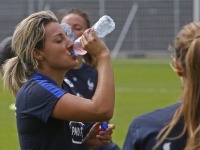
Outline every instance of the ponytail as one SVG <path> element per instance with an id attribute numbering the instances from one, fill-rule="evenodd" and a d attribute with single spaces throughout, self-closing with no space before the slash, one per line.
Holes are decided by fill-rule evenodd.
<path id="1" fill-rule="evenodd" d="M 23 64 L 18 57 L 14 57 L 10 59 L 6 61 L 7 62 L 3 65 L 2 70 L 3 74 L 4 88 L 12 92 L 12 93 L 15 97 L 17 93 L 23 84 L 27 81 L 27 77 L 24 69 Z"/>
<path id="2" fill-rule="evenodd" d="M 187 149 L 195 150 L 200 148 L 200 141 L 199 143 L 200 135 L 200 110 L 199 112 L 200 106 L 200 58 L 200 38 L 195 38 L 197 39 L 194 39 L 189 48 L 185 60 L 186 73 L 185 71 L 186 77 L 184 86 L 183 97 L 184 97 L 183 114 L 185 121 L 185 126 L 187 127 L 188 137 L 186 148 Z"/>
<path id="3" fill-rule="evenodd" d="M 57 22 L 57 19 L 53 12 L 49 11 L 40 11 L 42 12 L 35 13 L 26 18 L 19 23 L 16 28 L 13 35 L 12 42 L 12 48 L 14 51 L 17 57 L 14 57 L 10 59 L 3 65 L 2 72 L 3 75 L 4 87 L 12 92 L 15 97 L 22 86 L 27 80 L 30 75 L 36 72 L 37 72 L 38 68 L 39 65 L 37 60 L 33 58 L 33 53 L 34 49 L 36 49 L 40 50 L 44 47 L 45 33 L 45 25 L 46 25 L 51 22 Z"/>

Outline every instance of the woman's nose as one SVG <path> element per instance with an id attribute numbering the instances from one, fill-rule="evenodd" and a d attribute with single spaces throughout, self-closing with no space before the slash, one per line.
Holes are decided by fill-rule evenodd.
<path id="1" fill-rule="evenodd" d="M 68 40 L 66 40 L 67 48 L 73 48 L 73 44 L 74 44 L 72 40 L 71 39 L 67 37 L 66 39 Z"/>

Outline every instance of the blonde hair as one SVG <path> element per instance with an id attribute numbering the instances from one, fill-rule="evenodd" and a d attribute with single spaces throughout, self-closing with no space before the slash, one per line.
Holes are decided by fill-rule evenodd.
<path id="1" fill-rule="evenodd" d="M 187 134 L 187 142 L 184 150 L 199 150 L 200 148 L 200 92 L 200 22 L 193 22 L 189 24 L 184 26 L 183 26 L 177 36 L 175 41 L 176 57 L 180 66 L 182 70 L 184 81 L 184 87 L 183 91 L 182 96 L 184 100 L 183 102 L 176 111 L 170 123 L 162 129 L 158 136 L 159 140 L 154 148 L 157 148 L 167 137 L 182 116 L 184 119 L 184 127 L 182 133 L 178 136 L 172 139 L 178 139 L 185 134 Z"/>
<path id="2" fill-rule="evenodd" d="M 18 91 L 21 87 L 27 80 L 28 77 L 32 74 L 37 71 L 38 65 L 38 63 L 36 59 L 34 59 L 33 55 L 33 51 L 35 48 L 39 50 L 43 48 L 45 39 L 44 37 L 45 35 L 45 25 L 49 24 L 51 22 L 58 22 L 57 19 L 53 13 L 54 12 L 48 11 L 40 11 L 42 12 L 35 13 L 29 16 L 20 22 L 17 26 L 14 32 L 12 42 L 12 48 L 15 52 L 16 56 L 8 60 L 3 66 L 3 74 L 4 88 L 10 90 L 16 97 L 16 95 Z"/>

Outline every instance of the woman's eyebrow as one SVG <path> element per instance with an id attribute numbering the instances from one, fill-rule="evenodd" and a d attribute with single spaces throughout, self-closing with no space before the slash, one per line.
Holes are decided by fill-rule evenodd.
<path id="1" fill-rule="evenodd" d="M 60 33 L 55 35 L 52 37 L 61 36 L 64 34 Z"/>

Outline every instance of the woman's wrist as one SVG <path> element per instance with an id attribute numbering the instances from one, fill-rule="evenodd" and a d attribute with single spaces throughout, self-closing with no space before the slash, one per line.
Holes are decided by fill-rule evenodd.
<path id="1" fill-rule="evenodd" d="M 92 145 L 90 142 L 88 135 L 84 138 L 83 142 L 84 150 L 91 150 L 97 146 Z"/>
<path id="2" fill-rule="evenodd" d="M 101 59 L 105 60 L 106 59 L 110 59 L 110 54 L 109 49 L 108 51 L 101 54 L 96 57 L 96 58 L 99 62 Z"/>

